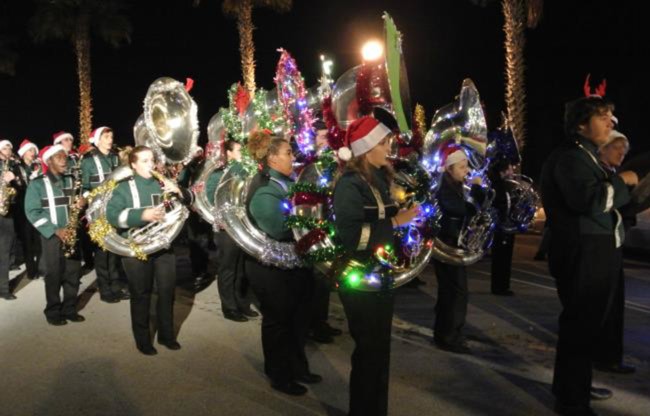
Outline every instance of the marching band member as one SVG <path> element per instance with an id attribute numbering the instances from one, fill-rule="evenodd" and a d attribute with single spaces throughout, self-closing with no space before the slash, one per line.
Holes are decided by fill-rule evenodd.
<path id="1" fill-rule="evenodd" d="M 128 279 L 132 327 L 137 349 L 145 355 L 154 355 L 158 352 L 153 346 L 149 327 L 150 319 L 149 313 L 152 289 L 155 279 L 157 290 L 157 313 L 158 343 L 172 350 L 177 350 L 181 348 L 174 333 L 173 310 L 176 276 L 176 258 L 171 249 L 165 249 L 149 255 L 145 262 L 133 257 L 122 257 L 122 263 Z M 163 192 L 177 194 L 184 203 L 192 197 L 186 192 L 181 190 L 174 184 L 168 183 L 163 187 L 152 175 L 155 165 L 154 155 L 151 149 L 145 146 L 135 146 L 128 156 L 129 164 L 135 174 L 131 179 L 120 182 L 115 189 L 106 209 L 108 221 L 125 235 L 129 229 L 140 227 L 149 223 L 163 220 L 165 216 L 165 208 L 161 205 Z"/>
<path id="2" fill-rule="evenodd" d="M 98 187 L 113 170 L 119 166 L 118 155 L 112 151 L 113 141 L 113 132 L 111 128 L 103 126 L 96 129 L 92 132 L 89 141 L 94 147 L 82 156 L 80 165 L 83 191 L 88 192 Z M 128 299 L 128 294 L 123 292 L 119 281 L 118 256 L 110 252 L 103 250 L 91 241 L 91 245 L 94 252 L 94 262 L 101 301 L 109 303 L 116 303 L 123 299 Z"/>
<path id="3" fill-rule="evenodd" d="M 39 274 L 38 266 L 40 255 L 40 241 L 38 232 L 26 218 L 24 209 L 17 209 L 15 213 L 17 236 L 21 243 L 23 251 L 26 268 L 26 278 L 31 279 L 38 278 Z M 23 182 L 27 185 L 41 173 L 41 166 L 37 159 L 38 147 L 28 139 L 24 139 L 21 143 L 17 153 L 21 158 L 20 170 Z M 19 207 L 24 207 L 25 191 L 19 193 L 17 202 Z"/>
<path id="4" fill-rule="evenodd" d="M 221 302 L 222 311 L 225 318 L 237 322 L 247 322 L 249 317 L 256 317 L 260 315 L 250 307 L 251 299 L 247 295 L 249 283 L 244 273 L 244 253 L 230 235 L 224 231 L 214 232 L 214 237 L 216 248 L 218 290 Z M 237 169 L 241 160 L 241 144 L 233 140 L 229 140 L 224 143 L 225 156 L 227 163 L 231 165 L 231 169 Z M 215 203 L 217 187 L 226 167 L 225 165 L 211 174 L 206 181 L 206 195 Z"/>
<path id="5" fill-rule="evenodd" d="M 378 246 L 393 243 L 393 229 L 409 224 L 419 213 L 421 209 L 417 205 L 407 210 L 398 210 L 390 195 L 390 185 L 392 178 L 392 168 L 387 158 L 390 153 L 392 133 L 390 129 L 374 118 L 366 116 L 353 122 L 348 129 L 348 139 L 353 157 L 348 163 L 345 171 L 335 185 L 333 200 L 336 227 L 340 241 L 353 260 L 366 262 Z M 355 342 L 355 349 L 352 355 L 352 369 L 350 377 L 350 415 L 368 415 L 379 416 L 387 414 L 388 398 L 390 347 L 394 297 L 393 290 L 373 292 L 360 291 L 342 284 L 338 292 L 344 307 L 350 332 Z"/>
<path id="6" fill-rule="evenodd" d="M 470 353 L 461 333 L 466 319 L 468 296 L 467 276 L 465 266 L 446 264 L 434 258 L 434 265 L 438 286 L 438 297 L 435 309 L 436 315 L 434 327 L 434 342 L 441 350 L 464 354 Z M 443 242 L 451 246 L 458 246 L 459 235 L 464 223 L 475 213 L 475 208 L 471 203 L 467 202 L 464 196 L 464 184 L 470 171 L 467 156 L 462 148 L 453 144 L 444 148 L 441 157 L 444 171 L 437 197 L 442 214 L 439 237 Z M 485 192 L 481 186 L 481 178 L 477 177 L 472 180 L 470 195 L 480 204 L 485 198 Z"/>
<path id="7" fill-rule="evenodd" d="M 594 368 L 600 371 L 621 374 L 630 374 L 636 371 L 635 367 L 624 363 L 623 359 L 624 351 L 624 323 L 625 301 L 625 280 L 623 263 L 621 263 L 610 313 L 599 336 L 599 340 L 596 344 L 594 359 Z M 612 130 L 607 141 L 599 147 L 598 153 L 601 164 L 613 174 L 620 168 L 625 157 L 629 150 L 629 142 L 626 136 L 616 130 Z M 636 218 L 634 214 L 629 215 L 625 212 L 627 207 L 622 207 L 621 213 L 626 233 L 629 227 L 633 226 Z M 622 247 L 617 249 L 622 252 Z"/>
<path id="8" fill-rule="evenodd" d="M 258 298 L 262 315 L 262 345 L 264 353 L 265 371 L 271 382 L 272 388 L 290 395 L 302 395 L 306 393 L 307 388 L 300 383 L 316 383 L 321 381 L 322 377 L 310 372 L 304 349 L 305 339 L 308 327 L 313 278 L 312 269 L 300 269 L 284 270 L 263 264 L 248 256 L 245 261 L 245 272 L 249 279 L 254 293 Z M 282 205 L 286 198 L 289 186 L 292 182 L 294 156 L 289 142 L 281 138 L 273 137 L 266 130 L 252 133 L 248 141 L 248 148 L 251 156 L 263 166 L 262 171 L 257 174 L 250 185 L 247 204 L 248 215 L 255 225 L 271 238 L 278 241 L 293 241 L 292 231 L 286 226 Z"/>
<path id="9" fill-rule="evenodd" d="M 515 293 L 510 289 L 511 270 L 515 236 L 514 233 L 507 233 L 498 228 L 494 234 L 492 245 L 491 268 L 491 290 L 492 294 L 500 296 L 511 296 Z M 490 179 L 491 185 L 495 192 L 495 198 L 492 205 L 497 209 L 500 221 L 504 221 L 506 217 L 508 209 L 508 197 L 504 180 L 510 177 L 514 174 L 514 167 L 507 158 L 502 156 L 492 164 L 488 173 Z"/>
<path id="10" fill-rule="evenodd" d="M 15 191 L 19 184 L 19 177 L 16 173 L 12 155 L 13 146 L 9 140 L 0 140 L 0 176 L 0 186 L 2 186 L 0 197 L 5 198 L 0 200 L 0 204 L 7 210 L 6 214 L 0 216 L 0 297 L 10 301 L 17 298 L 11 293 L 9 285 L 9 272 L 11 261 L 11 251 L 15 241 L 15 236 L 14 221 L 12 211 L 14 203 L 8 194 L 9 190 Z"/>
<path id="11" fill-rule="evenodd" d="M 72 201 L 73 178 L 66 174 L 67 168 L 67 155 L 63 145 L 48 146 L 41 150 L 40 159 L 47 167 L 47 171 L 29 184 L 25 198 L 25 213 L 28 219 L 41 235 L 41 245 L 45 271 L 45 286 L 47 303 L 44 313 L 49 324 L 57 326 L 64 325 L 69 321 L 80 322 L 85 320 L 84 316 L 78 314 L 76 309 L 78 292 L 80 281 L 80 260 L 77 254 L 67 259 L 64 255 L 64 246 L 63 242 L 67 240 L 69 231 L 66 227 L 69 217 Z M 79 200 L 79 207 L 83 206 L 83 200 Z M 63 301 L 59 296 L 63 288 Z"/>
<path id="12" fill-rule="evenodd" d="M 599 96 L 589 96 L 566 104 L 565 129 L 569 142 L 552 154 L 545 163 L 542 172 L 542 199 L 550 232 L 549 270 L 555 280 L 562 309 L 559 319 L 559 329 L 552 391 L 556 397 L 555 410 L 561 414 L 593 414 L 590 404 L 591 397 L 605 399 L 612 395 L 610 390 L 592 388 L 592 368 L 596 342 L 609 315 L 622 260 L 618 248 L 622 245 L 623 227 L 618 209 L 631 200 L 627 186 L 638 184 L 638 175 L 630 171 L 613 174 L 602 167 L 598 161 L 597 148 L 607 140 L 612 129 L 612 105 Z"/>

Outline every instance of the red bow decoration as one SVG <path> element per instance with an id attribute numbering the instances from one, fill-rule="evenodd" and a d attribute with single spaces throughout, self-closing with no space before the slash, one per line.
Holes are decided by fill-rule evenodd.
<path id="1" fill-rule="evenodd" d="M 238 82 L 237 90 L 235 96 L 235 105 L 238 113 L 241 117 L 246 110 L 250 102 L 250 95 L 246 89 Z"/>
<path id="2" fill-rule="evenodd" d="M 590 81 L 590 74 L 588 74 L 585 81 L 584 86 L 584 91 L 585 97 L 596 96 L 600 97 L 604 97 L 606 93 L 606 89 L 607 83 L 605 78 L 596 88 L 596 89 L 592 91 Z"/>

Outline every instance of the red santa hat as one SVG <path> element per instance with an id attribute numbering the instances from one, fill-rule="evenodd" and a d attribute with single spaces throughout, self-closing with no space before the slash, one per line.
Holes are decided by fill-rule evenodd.
<path id="1" fill-rule="evenodd" d="M 101 126 L 92 131 L 92 132 L 89 138 L 89 142 L 94 145 L 96 146 L 103 132 L 108 129 L 110 132 L 110 128 L 106 126 Z"/>
<path id="2" fill-rule="evenodd" d="M 451 144 L 441 149 L 440 155 L 441 167 L 440 171 L 445 171 L 448 167 L 452 165 L 460 162 L 464 160 L 467 160 L 467 156 L 464 150 L 459 146 L 455 144 Z"/>
<path id="3" fill-rule="evenodd" d="M 74 138 L 71 133 L 65 132 L 66 131 L 62 131 L 55 133 L 53 136 L 53 144 L 56 145 L 60 143 L 63 140 L 67 138 L 74 140 Z"/>
<path id="4" fill-rule="evenodd" d="M 338 151 L 338 155 L 340 159 L 345 161 L 349 160 L 351 156 L 357 157 L 366 153 L 373 149 L 378 143 L 392 132 L 388 127 L 376 119 L 370 116 L 365 116 L 356 120 L 348 127 L 346 141 L 350 147 L 341 147 Z"/>
<path id="5" fill-rule="evenodd" d="M 3 139 L 4 140 L 0 140 L 0 148 L 2 148 L 8 145 L 9 147 L 13 149 L 13 145 L 12 144 L 9 140 Z"/>
<path id="6" fill-rule="evenodd" d="M 54 144 L 56 145 L 47 146 L 42 149 L 39 153 L 39 159 L 41 160 L 42 170 L 44 174 L 48 171 L 47 164 L 48 160 L 55 154 L 61 151 L 67 154 L 66 150 L 63 146 L 59 144 Z"/>
<path id="7" fill-rule="evenodd" d="M 33 149 L 38 153 L 39 150 L 37 146 L 32 142 L 29 139 L 25 138 L 20 144 L 19 148 L 17 152 L 20 157 L 24 157 L 23 156 L 28 150 Z"/>

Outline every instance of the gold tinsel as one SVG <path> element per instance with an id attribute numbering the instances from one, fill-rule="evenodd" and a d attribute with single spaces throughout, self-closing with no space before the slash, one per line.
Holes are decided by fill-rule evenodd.
<path id="1" fill-rule="evenodd" d="M 415 121 L 416 121 L 420 136 L 424 138 L 426 131 L 426 119 L 424 107 L 419 103 L 415 105 L 414 117 Z"/>
<path id="2" fill-rule="evenodd" d="M 503 0 L 502 4 L 504 16 L 504 22 L 506 58 L 506 92 L 505 97 L 507 112 L 507 120 L 521 151 L 525 142 L 525 118 L 526 108 L 524 48 L 525 44 L 526 6 L 526 0 Z"/>

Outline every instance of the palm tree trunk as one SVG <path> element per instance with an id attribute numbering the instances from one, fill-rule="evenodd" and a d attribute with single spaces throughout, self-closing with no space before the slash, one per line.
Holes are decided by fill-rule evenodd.
<path id="1" fill-rule="evenodd" d="M 80 99 L 79 112 L 79 121 L 80 125 L 79 129 L 80 143 L 87 144 L 92 128 L 92 110 L 91 87 L 90 39 L 89 26 L 89 16 L 82 12 L 77 19 L 77 25 L 75 31 L 74 44 L 77 61 L 77 71 L 78 75 Z"/>
<path id="2" fill-rule="evenodd" d="M 524 49 L 525 43 L 525 29 L 526 21 L 525 0 L 503 0 L 502 4 L 504 16 L 504 22 L 506 58 L 506 76 L 507 80 L 506 93 L 507 120 L 521 151 L 525 141 L 525 120 L 526 106 Z"/>
<path id="3" fill-rule="evenodd" d="M 255 68 L 253 34 L 254 27 L 252 21 L 252 0 L 242 0 L 237 19 L 237 24 L 240 41 L 240 50 L 242 71 L 242 75 L 245 87 L 248 92 L 252 96 L 256 89 L 255 80 Z"/>

